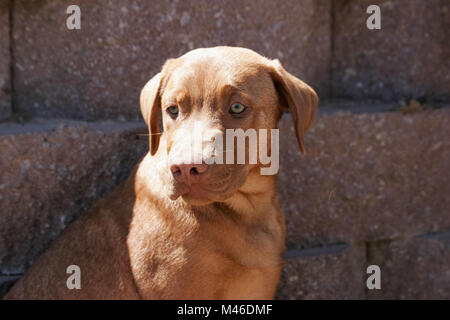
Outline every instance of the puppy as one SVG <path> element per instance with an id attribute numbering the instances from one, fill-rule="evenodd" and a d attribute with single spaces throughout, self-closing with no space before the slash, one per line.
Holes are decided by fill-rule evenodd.
<path id="1" fill-rule="evenodd" d="M 149 152 L 136 166 L 128 179 L 107 197 L 97 202 L 91 209 L 70 225 L 7 294 L 5 299 L 270 299 L 274 297 L 283 264 L 282 256 L 285 249 L 285 223 L 276 194 L 276 174 L 260 174 L 268 166 L 258 159 L 252 163 L 220 163 L 220 157 L 234 160 L 237 156 L 236 150 L 226 147 L 221 150 L 214 147 L 228 129 L 254 130 L 261 140 L 261 129 L 274 130 L 284 110 L 290 109 L 301 153 L 305 154 L 304 135 L 315 119 L 319 99 L 313 89 L 286 71 L 277 60 L 269 60 L 248 49 L 231 47 L 217 47 L 194 50 L 176 59 L 168 60 L 160 72 L 149 81 L 141 93 L 141 112 L 149 128 Z M 69 285 L 71 275 L 66 272 L 73 264 L 79 268 L 79 286 L 74 288 Z M 268 154 L 277 152 L 275 139 L 268 134 Z M 199 152 L 192 152 L 191 146 L 200 141 Z M 248 160 L 251 150 L 245 145 L 244 152 Z M 192 154 L 200 161 L 193 161 Z M 213 154 L 217 161 L 211 162 Z"/>

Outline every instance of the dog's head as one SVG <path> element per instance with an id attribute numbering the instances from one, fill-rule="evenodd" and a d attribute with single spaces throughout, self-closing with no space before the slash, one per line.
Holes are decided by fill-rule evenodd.
<path id="1" fill-rule="evenodd" d="M 283 111 L 289 109 L 292 114 L 300 151 L 306 153 L 303 137 L 315 118 L 318 104 L 318 97 L 312 88 L 286 71 L 277 60 L 269 60 L 248 49 L 229 47 L 216 47 L 212 48 L 194 50 L 176 59 L 169 59 L 160 72 L 147 83 L 141 94 L 141 111 L 149 129 L 150 139 L 150 152 L 152 156 L 160 152 L 165 152 L 168 163 L 167 169 L 171 176 L 170 196 L 173 200 L 181 196 L 187 202 L 198 205 L 225 200 L 234 195 L 245 183 L 249 174 L 268 166 L 267 162 L 260 159 L 262 150 L 266 147 L 267 155 L 273 159 L 274 152 L 278 152 L 278 135 L 274 135 L 272 129 L 275 129 Z M 160 123 L 165 130 L 161 134 Z"/>

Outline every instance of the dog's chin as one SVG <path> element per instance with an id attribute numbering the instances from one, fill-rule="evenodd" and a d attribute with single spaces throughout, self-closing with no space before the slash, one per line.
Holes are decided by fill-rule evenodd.
<path id="1" fill-rule="evenodd" d="M 171 191 L 170 195 L 170 199 L 174 201 L 180 197 L 187 203 L 194 206 L 204 206 L 216 202 L 220 202 L 225 201 L 229 192 L 219 191 L 215 191 L 210 188 L 206 186 L 200 185 L 196 185 L 188 186 L 184 184 L 174 185 Z"/>
<path id="2" fill-rule="evenodd" d="M 210 199 L 204 198 L 197 198 L 193 197 L 189 194 L 186 194 L 182 196 L 182 198 L 183 200 L 190 205 L 195 206 L 206 206 L 216 201 Z"/>

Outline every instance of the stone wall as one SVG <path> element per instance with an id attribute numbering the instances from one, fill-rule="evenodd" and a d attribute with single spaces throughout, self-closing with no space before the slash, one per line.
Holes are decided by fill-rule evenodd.
<path id="1" fill-rule="evenodd" d="M 449 97 L 450 77 L 450 46 L 447 41 L 450 28 L 449 3 L 439 0 L 377 0 L 303 0 L 295 2 L 276 0 L 228 1 L 225 7 L 221 1 L 198 0 L 187 2 L 120 0 L 107 2 L 96 0 L 78 0 L 82 13 L 82 30 L 68 30 L 66 26 L 66 4 L 60 1 L 48 0 L 5 0 L 0 6 L 0 52 L 2 59 L 0 66 L 0 119 L 8 118 L 14 101 L 14 112 L 26 117 L 38 116 L 90 120 L 126 118 L 133 121 L 139 118 L 136 106 L 139 90 L 152 75 L 156 73 L 167 58 L 178 56 L 193 48 L 220 45 L 246 46 L 269 57 L 280 59 L 288 70 L 305 80 L 317 90 L 322 98 L 377 99 L 396 103 L 413 98 L 429 101 L 447 101 Z M 381 9 L 381 30 L 367 30 L 366 25 L 368 4 L 378 4 Z M 13 61 L 13 88 L 11 88 L 10 62 Z"/>
<path id="2" fill-rule="evenodd" d="M 0 298 L 58 234 L 97 199 L 109 192 L 126 176 L 147 148 L 146 138 L 139 138 L 147 130 L 139 115 L 138 98 L 140 89 L 168 58 L 178 56 L 193 48 L 224 44 L 249 47 L 269 57 L 280 59 L 287 69 L 313 86 L 321 98 L 321 114 L 305 140 L 309 155 L 302 157 L 297 149 L 290 116 L 286 114 L 280 125 L 281 144 L 279 187 L 280 202 L 287 219 L 287 262 L 277 295 L 278 299 L 367 299 L 450 298 L 450 215 L 448 209 L 450 205 L 450 112 L 447 108 L 406 115 L 400 112 L 384 112 L 400 101 L 415 98 L 430 104 L 448 105 L 449 99 L 449 5 L 444 1 L 397 0 L 393 1 L 339 0 L 304 0 L 293 2 L 278 0 L 227 1 L 226 7 L 221 1 L 194 0 L 187 2 L 120 0 L 114 1 L 78 0 L 82 13 L 82 30 L 69 31 L 66 27 L 66 3 L 53 0 L 9 0 L 0 2 L 0 176 Z M 380 265 L 382 272 L 382 290 L 372 291 L 366 288 L 366 267 L 371 264 Z M 365 26 L 368 4 L 379 4 L 382 16 L 382 30 L 368 30 Z M 348 98 L 354 102 L 329 102 L 335 98 Z M 385 101 L 377 104 L 367 103 L 368 98 Z"/>

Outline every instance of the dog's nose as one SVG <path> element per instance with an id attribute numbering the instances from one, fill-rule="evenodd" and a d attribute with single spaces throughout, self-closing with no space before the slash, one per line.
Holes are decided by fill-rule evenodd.
<path id="1" fill-rule="evenodd" d="M 174 164 L 170 166 L 170 171 L 171 169 L 172 174 L 177 181 L 182 182 L 189 183 L 194 182 L 200 178 L 208 169 L 208 165 L 204 163 L 200 164 L 186 164 Z"/>

